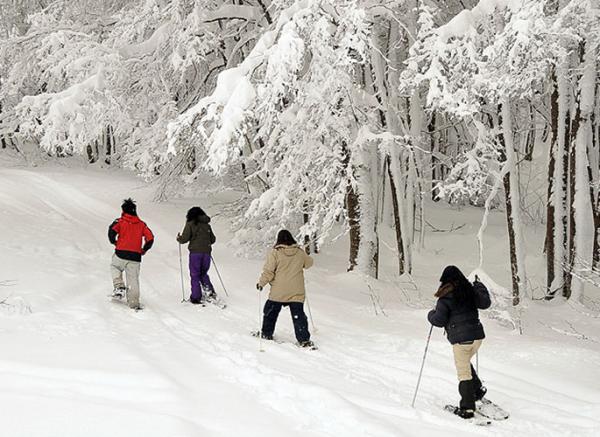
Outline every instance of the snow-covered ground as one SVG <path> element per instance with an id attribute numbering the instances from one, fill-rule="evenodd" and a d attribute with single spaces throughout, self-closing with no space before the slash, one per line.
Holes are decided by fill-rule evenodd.
<path id="1" fill-rule="evenodd" d="M 217 216 L 213 223 L 218 239 L 214 256 L 229 292 L 228 309 L 200 308 L 181 303 L 178 249 L 174 237 L 181 228 L 187 207 L 200 203 L 212 216 L 218 212 L 218 199 L 199 198 L 152 204 L 152 190 L 137 178 L 121 172 L 59 166 L 24 167 L 3 160 L 0 177 L 0 298 L 8 297 L 0 306 L 0 412 L 0 435 L 10 437 L 91 437 L 330 436 L 334 437 L 367 436 L 600 436 L 600 319 L 589 310 L 556 303 L 526 302 L 521 324 L 523 335 L 484 315 L 488 337 L 480 353 L 480 372 L 489 390 L 489 397 L 509 410 L 512 418 L 486 428 L 474 427 L 442 411 L 443 405 L 458 399 L 450 347 L 439 329 L 434 331 L 416 408 L 410 406 L 428 331 L 426 317 L 442 266 L 454 262 L 469 272 L 477 263 L 474 235 L 481 211 L 447 211 L 432 219 L 440 228 L 466 223 L 459 231 L 427 234 L 427 249 L 417 255 L 416 285 L 393 277 L 393 259 L 384 250 L 385 269 L 380 282 L 371 281 L 343 272 L 346 253 L 343 241 L 316 257 L 316 267 L 307 273 L 309 297 L 316 328 L 312 336 L 321 348 L 317 351 L 301 350 L 292 345 L 293 331 L 288 310 L 282 312 L 276 334 L 289 344 L 264 344 L 265 352 L 258 352 L 258 340 L 248 335 L 258 325 L 259 301 L 254 286 L 262 265 L 263 253 L 250 260 L 234 258 L 228 242 L 228 222 Z M 142 262 L 142 300 L 146 310 L 136 313 L 107 299 L 111 288 L 108 266 L 112 248 L 105 237 L 109 223 L 118 216 L 121 199 L 131 196 L 137 200 L 139 213 L 157 235 L 156 244 Z M 497 283 L 509 285 L 502 214 L 495 214 L 488 234 L 485 270 Z M 539 254 L 541 230 L 529 229 L 531 268 L 541 265 Z M 385 315 L 372 299 L 379 299 Z"/>

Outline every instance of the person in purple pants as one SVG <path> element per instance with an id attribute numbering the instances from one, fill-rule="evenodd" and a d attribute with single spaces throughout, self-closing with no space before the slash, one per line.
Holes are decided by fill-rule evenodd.
<path id="1" fill-rule="evenodd" d="M 194 304 L 200 304 L 204 300 L 216 299 L 216 294 L 208 273 L 211 262 L 211 255 L 212 245 L 217 241 L 210 225 L 210 219 L 200 207 L 192 207 L 187 213 L 185 226 L 183 232 L 177 235 L 177 241 L 181 244 L 189 243 L 188 248 L 189 252 L 189 266 L 191 281 L 191 291 L 190 302 Z"/>

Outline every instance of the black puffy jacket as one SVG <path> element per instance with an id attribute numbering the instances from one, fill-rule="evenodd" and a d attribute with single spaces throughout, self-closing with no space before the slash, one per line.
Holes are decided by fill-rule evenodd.
<path id="1" fill-rule="evenodd" d="M 438 299 L 435 309 L 430 311 L 428 315 L 428 320 L 432 325 L 445 328 L 448 340 L 452 344 L 467 342 L 485 338 L 484 330 L 479 318 L 478 309 L 486 309 L 490 307 L 491 302 L 488 290 L 482 283 L 476 281 L 473 285 L 474 299 L 472 302 L 460 302 L 451 292 L 444 296 Z"/>

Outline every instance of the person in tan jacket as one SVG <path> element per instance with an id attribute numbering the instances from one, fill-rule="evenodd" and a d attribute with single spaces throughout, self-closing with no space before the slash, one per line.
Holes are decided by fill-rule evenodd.
<path id="1" fill-rule="evenodd" d="M 273 339 L 273 335 L 278 316 L 283 306 L 289 306 L 293 321 L 296 338 L 300 346 L 305 347 L 313 346 L 310 337 L 307 318 L 303 308 L 305 297 L 304 270 L 313 266 L 313 260 L 303 249 L 298 246 L 291 233 L 286 230 L 280 230 L 277 236 L 277 241 L 274 247 L 268 254 L 262 273 L 256 286 L 259 291 L 268 284 L 270 284 L 270 293 L 263 310 L 262 337 L 269 340 Z"/>

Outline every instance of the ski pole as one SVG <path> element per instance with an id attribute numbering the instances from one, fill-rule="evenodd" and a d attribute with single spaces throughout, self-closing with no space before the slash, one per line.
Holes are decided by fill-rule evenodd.
<path id="1" fill-rule="evenodd" d="M 428 335 L 425 349 L 421 366 L 417 383 L 414 395 L 411 406 L 414 408 L 415 403 L 421 379 L 427 353 L 433 328 L 433 325 L 430 325 L 430 330 Z"/>
<path id="2" fill-rule="evenodd" d="M 476 356 L 476 371 L 479 376 L 479 356 L 477 351 Z"/>
<path id="3" fill-rule="evenodd" d="M 259 324 L 259 350 L 260 352 L 264 352 L 262 341 L 262 302 L 261 295 L 262 289 L 259 289 L 258 296 L 258 301 L 259 303 L 258 308 L 259 312 L 258 310 L 259 320 L 258 318 Z"/>
<path id="4" fill-rule="evenodd" d="M 314 334 L 315 333 L 317 332 L 317 328 L 315 326 L 309 302 L 308 296 L 305 291 L 305 298 L 307 306 L 308 312 L 309 312 L 309 316 L 313 330 Z"/>
<path id="5" fill-rule="evenodd" d="M 215 267 L 215 268 L 223 289 L 225 292 L 226 296 L 229 296 L 219 271 L 216 263 L 214 259 L 211 254 L 211 259 Z"/>
<path id="6" fill-rule="evenodd" d="M 180 270 L 181 280 L 182 300 L 181 303 L 186 302 L 185 296 L 184 285 L 183 270 L 182 259 L 181 244 L 178 243 L 179 255 Z"/>

